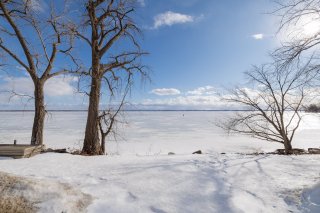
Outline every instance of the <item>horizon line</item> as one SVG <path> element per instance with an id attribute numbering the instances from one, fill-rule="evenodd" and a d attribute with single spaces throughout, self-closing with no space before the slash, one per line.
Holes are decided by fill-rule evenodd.
<path id="1" fill-rule="evenodd" d="M 149 112 L 156 111 L 218 111 L 251 111 L 253 110 L 237 109 L 130 109 L 126 110 L 122 110 L 120 111 L 128 112 L 133 111 L 131 112 L 140 111 L 147 111 L 145 112 L 151 111 Z M 46 111 L 57 112 L 85 112 L 89 110 L 74 109 L 68 110 L 70 109 L 51 109 L 53 110 L 48 110 Z M 6 109 L 0 109 L 0 112 L 33 112 L 36 110 L 31 110 L 13 109 L 14 110 Z M 104 110 L 100 110 L 98 111 L 102 111 Z"/>

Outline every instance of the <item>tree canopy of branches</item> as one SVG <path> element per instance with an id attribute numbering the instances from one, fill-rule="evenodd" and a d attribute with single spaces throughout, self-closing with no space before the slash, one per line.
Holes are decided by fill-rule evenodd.
<path id="1" fill-rule="evenodd" d="M 88 45 L 91 55 L 90 67 L 81 73 L 90 79 L 90 85 L 88 115 L 85 132 L 84 145 L 83 144 L 82 154 L 89 155 L 96 155 L 104 153 L 104 148 L 101 148 L 99 126 L 99 122 L 101 119 L 99 112 L 100 101 L 102 92 L 110 96 L 114 95 L 114 91 L 123 85 L 131 85 L 129 76 L 140 74 L 145 77 L 147 74 L 139 59 L 146 53 L 141 50 L 138 41 L 139 35 L 141 34 L 139 29 L 136 25 L 131 15 L 134 11 L 136 1 L 130 0 L 88 0 L 85 9 L 84 20 L 80 28 L 75 27 L 71 29 L 75 36 Z"/>
<path id="2" fill-rule="evenodd" d="M 26 71 L 31 78 L 34 85 L 34 101 L 35 113 L 31 139 L 31 145 L 39 145 L 43 144 L 43 132 L 45 115 L 44 88 L 45 82 L 52 77 L 66 73 L 66 69 L 58 70 L 54 69 L 54 65 L 59 55 L 64 55 L 70 58 L 70 51 L 72 47 L 68 31 L 64 30 L 64 22 L 63 10 L 59 11 L 55 6 L 55 1 L 46 1 L 50 10 L 47 7 L 45 12 L 36 1 L 28 0 L 19 1 L 11 0 L 0 0 L 0 49 L 3 55 L 9 58 L 11 65 L 20 66 Z M 18 45 L 12 45 L 13 42 Z"/>
<path id="3" fill-rule="evenodd" d="M 288 64 L 297 59 L 300 59 L 304 53 L 312 55 L 318 55 L 318 51 L 320 42 L 320 0 L 276 0 L 277 8 L 273 13 L 281 17 L 279 31 L 289 35 L 290 39 L 287 41 L 283 42 L 282 46 L 274 51 L 273 55 L 284 65 Z M 313 28 L 311 32 L 306 32 L 309 30 L 305 28 Z M 314 56 L 313 60 L 318 60 L 318 58 Z"/>
<path id="4" fill-rule="evenodd" d="M 238 133 L 248 135 L 260 139 L 283 144 L 287 155 L 292 152 L 292 142 L 295 134 L 300 124 L 302 116 L 301 112 L 304 102 L 311 98 L 310 89 L 310 84 L 313 79 L 317 75 L 317 71 L 310 67 L 310 61 L 303 66 L 297 64 L 284 67 L 280 64 L 276 63 L 259 66 L 254 67 L 251 71 L 245 73 L 253 87 L 252 89 L 244 88 L 238 88 L 231 90 L 231 94 L 226 96 L 225 100 L 245 107 L 249 111 L 238 112 L 232 117 L 231 117 L 220 126 L 230 133 Z"/>

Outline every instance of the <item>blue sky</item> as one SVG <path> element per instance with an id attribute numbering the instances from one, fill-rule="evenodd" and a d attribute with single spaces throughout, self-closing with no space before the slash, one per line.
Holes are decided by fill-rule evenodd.
<path id="1" fill-rule="evenodd" d="M 151 54 L 144 58 L 144 63 L 150 67 L 151 81 L 141 85 L 139 81 L 135 84 L 129 100 L 139 108 L 156 109 L 213 109 L 222 108 L 215 94 L 222 88 L 245 82 L 243 72 L 249 69 L 252 64 L 260 64 L 268 60 L 268 53 L 277 46 L 278 41 L 274 35 L 277 29 L 277 22 L 274 15 L 267 14 L 276 6 L 269 0 L 140 0 L 140 5 L 136 12 L 135 19 L 143 31 L 142 48 Z M 73 87 L 76 81 L 74 77 L 67 76 L 50 80 L 46 90 L 46 102 L 49 108 L 62 109 L 71 109 L 86 108 L 87 98 L 76 93 Z M 0 83 L 0 90 L 4 90 L 10 87 L 20 88 L 21 92 L 32 93 L 32 86 L 25 75 L 16 66 L 18 74 L 13 78 L 0 73 L 2 79 Z M 0 94 L 0 108 L 18 108 L 22 106 L 20 101 L 11 100 L 8 104 L 8 95 Z"/>
<path id="2" fill-rule="evenodd" d="M 156 105 L 167 104 L 174 108 L 175 102 L 183 108 L 202 108 L 201 99 L 209 99 L 218 88 L 229 86 L 244 82 L 243 72 L 249 69 L 252 64 L 259 64 L 268 61 L 268 54 L 277 44 L 277 40 L 274 35 L 277 29 L 276 18 L 268 13 L 276 6 L 267 0 L 243 0 L 239 1 L 231 0 L 220 1 L 216 0 L 188 0 L 184 1 L 174 0 L 164 0 L 160 1 L 146 0 L 144 7 L 140 8 L 141 14 L 141 24 L 144 28 L 144 36 L 143 47 L 152 54 L 145 59 L 152 69 L 152 83 L 136 94 L 133 100 Z M 161 15 L 171 21 L 165 22 L 160 26 L 154 27 Z M 216 108 L 215 104 L 210 102 L 206 108 Z M 199 97 L 200 103 L 192 102 Z M 218 101 L 213 97 L 212 102 Z M 172 21 L 174 16 L 177 22 Z"/>

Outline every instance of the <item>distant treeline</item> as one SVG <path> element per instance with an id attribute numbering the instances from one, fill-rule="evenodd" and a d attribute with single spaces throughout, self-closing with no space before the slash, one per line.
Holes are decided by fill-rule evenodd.
<path id="1" fill-rule="evenodd" d="M 310 104 L 312 105 L 307 106 L 305 109 L 306 112 L 319 113 L 320 111 L 320 105 L 314 104 Z"/>

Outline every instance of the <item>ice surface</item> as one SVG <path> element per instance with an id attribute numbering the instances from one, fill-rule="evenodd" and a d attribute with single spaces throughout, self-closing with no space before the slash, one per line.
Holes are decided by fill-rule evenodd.
<path id="1" fill-rule="evenodd" d="M 128 112 L 125 117 L 126 123 L 119 126 L 119 131 L 121 135 L 116 142 L 112 139 L 108 141 L 107 150 L 109 154 L 137 154 L 144 155 L 165 154 L 172 152 L 184 154 L 192 152 L 199 149 L 209 152 L 250 152 L 262 150 L 267 151 L 271 151 L 277 148 L 282 148 L 281 144 L 266 142 L 246 136 L 233 135 L 229 136 L 214 124 L 224 119 L 233 112 L 185 112 L 181 111 L 167 112 L 161 112 Z M 86 112 L 52 112 L 47 115 L 44 135 L 46 146 L 56 148 L 81 148 L 84 136 L 84 131 L 86 119 Z M 1 119 L 0 128 L 0 143 L 13 143 L 13 139 L 17 139 L 19 143 L 29 143 L 30 140 L 33 114 L 32 112 L 0 112 Z M 320 143 L 315 143 L 315 139 L 320 138 L 320 117 L 314 115 L 306 114 L 295 139 L 294 138 L 293 147 L 306 148 L 313 146 L 319 147 Z"/>

